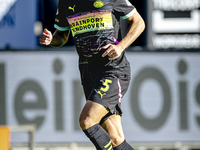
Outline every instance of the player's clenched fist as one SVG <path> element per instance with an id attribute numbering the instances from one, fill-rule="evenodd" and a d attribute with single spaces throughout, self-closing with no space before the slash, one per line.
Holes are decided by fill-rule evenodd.
<path id="1" fill-rule="evenodd" d="M 39 40 L 41 45 L 45 45 L 46 46 L 50 45 L 51 42 L 53 37 L 51 32 L 46 29 L 45 28 L 42 34 L 41 33 Z"/>

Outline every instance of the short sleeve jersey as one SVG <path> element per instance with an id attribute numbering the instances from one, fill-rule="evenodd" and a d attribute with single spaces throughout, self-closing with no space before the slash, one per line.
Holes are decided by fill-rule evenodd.
<path id="1" fill-rule="evenodd" d="M 102 55 L 105 50 L 100 48 L 110 43 L 113 44 L 117 44 L 121 40 L 120 23 L 120 16 L 122 19 L 126 19 L 133 15 L 136 10 L 134 6 L 127 0 L 59 0 L 58 8 L 56 16 L 55 23 L 54 27 L 61 31 L 71 30 L 75 43 L 77 51 L 79 55 L 79 64 L 92 64 L 93 68 L 98 68 L 97 64 L 101 63 L 104 67 L 108 64 L 118 64 L 123 61 L 124 57 L 124 52 L 120 58 L 110 62 L 108 58 L 103 58 Z"/>

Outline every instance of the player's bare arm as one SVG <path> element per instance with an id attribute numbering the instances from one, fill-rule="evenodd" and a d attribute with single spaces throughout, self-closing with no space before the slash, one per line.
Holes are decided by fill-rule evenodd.
<path id="1" fill-rule="evenodd" d="M 103 55 L 101 56 L 105 57 L 107 54 L 110 58 L 108 59 L 113 60 L 119 58 L 122 52 L 135 41 L 144 30 L 145 29 L 145 25 L 144 21 L 138 12 L 137 11 L 131 16 L 125 20 L 131 24 L 129 29 L 126 35 L 117 45 L 109 44 L 101 48 L 106 49 L 107 49 Z"/>
<path id="2" fill-rule="evenodd" d="M 49 45 L 55 47 L 59 47 L 64 45 L 68 40 L 69 35 L 70 31 L 69 30 L 65 31 L 63 31 L 55 30 L 54 34 L 52 36 L 52 33 L 46 29 L 44 29 L 44 32 L 40 35 L 40 39 L 39 40 L 41 45 L 47 46 Z"/>

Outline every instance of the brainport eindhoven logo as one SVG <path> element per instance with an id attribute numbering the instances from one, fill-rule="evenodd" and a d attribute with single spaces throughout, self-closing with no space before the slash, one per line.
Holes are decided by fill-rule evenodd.
<path id="1" fill-rule="evenodd" d="M 200 0 L 151 0 L 150 3 L 152 3 L 153 7 L 153 8 L 149 14 L 152 14 L 152 28 L 149 30 L 152 32 L 150 39 L 152 39 L 152 44 L 154 48 L 162 49 L 173 48 L 183 49 L 194 48 L 199 48 L 200 46 Z"/>
<path id="2" fill-rule="evenodd" d="M 15 25 L 15 8 L 16 0 L 3 0 L 1 1 L 0 2 L 0 29 L 7 26 L 8 27 L 14 27 Z"/>

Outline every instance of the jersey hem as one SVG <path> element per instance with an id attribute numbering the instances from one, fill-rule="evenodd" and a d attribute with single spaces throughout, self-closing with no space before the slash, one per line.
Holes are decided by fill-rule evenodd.
<path id="1" fill-rule="evenodd" d="M 131 12 L 124 16 L 121 16 L 121 18 L 125 20 L 126 19 L 132 16 L 136 11 L 135 7 Z"/>
<path id="2" fill-rule="evenodd" d="M 61 31 L 65 31 L 70 30 L 70 26 L 66 27 L 59 27 L 58 25 L 54 24 L 54 27 L 59 30 Z"/>

